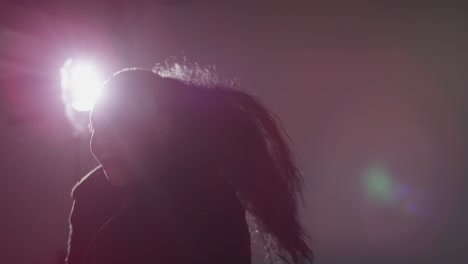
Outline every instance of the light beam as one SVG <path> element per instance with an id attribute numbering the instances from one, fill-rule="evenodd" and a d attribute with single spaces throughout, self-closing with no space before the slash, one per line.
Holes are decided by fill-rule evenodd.
<path id="1" fill-rule="evenodd" d="M 65 103 L 71 106 L 78 111 L 90 111 L 98 94 L 100 88 L 103 82 L 103 80 L 97 67 L 89 61 L 68 59 L 60 70 L 61 78 L 61 83 L 63 99 Z"/>

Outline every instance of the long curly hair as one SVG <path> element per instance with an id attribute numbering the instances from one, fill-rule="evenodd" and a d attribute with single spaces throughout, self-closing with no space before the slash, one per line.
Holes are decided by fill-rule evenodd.
<path id="1" fill-rule="evenodd" d="M 197 112 L 198 120 L 203 119 L 202 133 L 208 141 L 200 140 L 201 144 L 212 146 L 212 150 L 217 162 L 219 172 L 225 176 L 235 188 L 238 196 L 248 213 L 248 221 L 253 237 L 258 236 L 265 246 L 267 259 L 271 261 L 276 256 L 288 263 L 301 263 L 312 262 L 313 255 L 305 240 L 307 236 L 298 220 L 298 203 L 302 196 L 302 175 L 294 162 L 293 155 L 288 143 L 290 139 L 280 125 L 279 119 L 264 106 L 257 97 L 251 95 L 240 89 L 236 83 L 222 80 L 214 73 L 213 68 L 201 67 L 197 64 L 166 62 L 155 67 L 153 71 L 162 77 L 178 80 L 186 84 L 187 89 L 183 92 L 193 99 L 198 97 L 191 112 Z"/>
<path id="2" fill-rule="evenodd" d="M 186 151 L 192 151 L 191 155 L 183 157 L 185 161 L 204 162 L 210 167 L 215 167 L 218 176 L 223 177 L 232 185 L 247 214 L 247 222 L 253 239 L 259 239 L 265 247 L 267 261 L 273 261 L 276 257 L 287 263 L 303 263 L 312 262 L 313 255 L 305 240 L 307 236 L 298 220 L 298 203 L 302 194 L 302 176 L 295 164 L 286 133 L 282 130 L 277 117 L 266 109 L 259 99 L 240 89 L 231 83 L 221 80 L 213 73 L 213 69 L 200 67 L 196 64 L 168 62 L 157 66 L 151 71 L 147 70 L 143 75 L 154 74 L 163 79 L 170 88 L 161 104 L 170 109 L 171 115 L 178 120 L 178 126 L 174 131 L 177 135 L 178 144 Z M 143 71 L 140 69 L 128 69 L 135 71 Z"/>

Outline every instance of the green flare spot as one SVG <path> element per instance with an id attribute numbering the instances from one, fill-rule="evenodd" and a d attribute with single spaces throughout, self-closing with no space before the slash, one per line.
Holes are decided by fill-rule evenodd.
<path id="1" fill-rule="evenodd" d="M 393 184 L 392 179 L 389 172 L 384 168 L 380 166 L 374 165 L 370 165 L 364 172 L 363 177 L 363 181 L 366 192 L 369 199 L 373 201 L 388 204 L 394 201 L 393 191 Z"/>

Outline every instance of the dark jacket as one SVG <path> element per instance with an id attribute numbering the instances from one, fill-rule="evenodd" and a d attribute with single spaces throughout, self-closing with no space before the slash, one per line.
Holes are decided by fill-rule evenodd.
<path id="1" fill-rule="evenodd" d="M 156 192 L 142 192 L 128 201 L 123 193 L 127 190 L 113 188 L 107 180 L 100 166 L 83 178 L 74 188 L 72 194 L 74 202 L 70 218 L 70 231 L 67 260 L 67 264 L 103 264 L 198 263 L 250 263 L 250 238 L 245 218 L 245 212 L 234 193 L 226 195 L 227 191 L 223 190 L 223 194 L 218 203 L 207 210 L 200 211 L 177 204 L 164 194 Z"/>

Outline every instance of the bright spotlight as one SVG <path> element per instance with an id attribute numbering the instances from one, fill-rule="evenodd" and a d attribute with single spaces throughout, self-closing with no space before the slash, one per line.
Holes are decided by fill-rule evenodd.
<path id="1" fill-rule="evenodd" d="M 103 79 L 95 65 L 92 64 L 88 61 L 76 61 L 72 59 L 68 59 L 60 70 L 61 76 L 61 84 L 64 103 L 71 106 L 78 111 L 90 111 L 92 108 L 96 97 L 103 82 Z"/>

